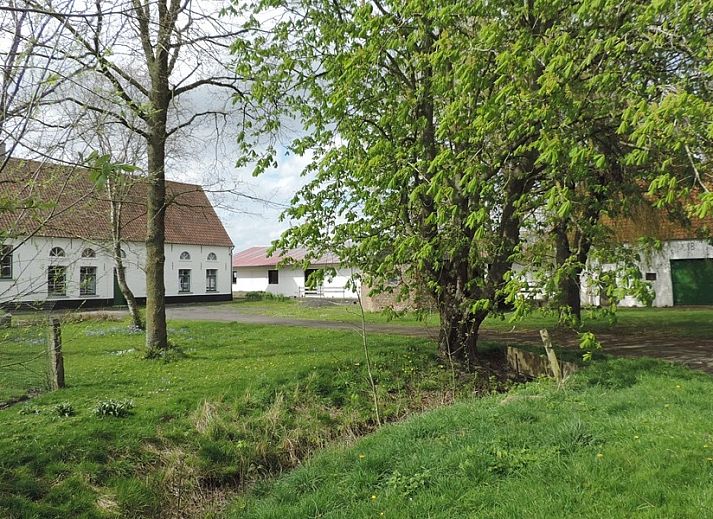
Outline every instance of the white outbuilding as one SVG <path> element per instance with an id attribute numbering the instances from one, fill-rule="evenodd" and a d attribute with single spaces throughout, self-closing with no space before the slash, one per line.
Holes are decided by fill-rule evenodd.
<path id="1" fill-rule="evenodd" d="M 311 262 L 306 269 L 294 262 L 302 262 L 307 254 L 307 249 L 292 249 L 281 255 L 268 256 L 269 247 L 255 246 L 237 253 L 233 258 L 233 291 L 242 293 L 253 292 L 267 292 L 295 298 L 308 297 L 316 297 L 336 299 L 357 299 L 357 290 L 349 284 L 355 271 L 341 265 L 339 258 L 331 253 Z M 319 270 L 325 270 L 324 279 L 314 284 L 310 283 L 310 275 Z M 292 264 L 282 264 L 291 259 Z"/>

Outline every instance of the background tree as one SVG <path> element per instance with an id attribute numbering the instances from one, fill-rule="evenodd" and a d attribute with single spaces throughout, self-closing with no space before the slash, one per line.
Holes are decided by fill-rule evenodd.
<path id="1" fill-rule="evenodd" d="M 221 90 L 239 95 L 238 82 L 234 74 L 226 72 L 221 54 L 241 32 L 218 20 L 220 3 L 171 0 L 119 2 L 31 1 L 25 3 L 27 9 L 50 16 L 64 24 L 68 37 L 61 42 L 62 58 L 76 68 L 69 87 L 54 99 L 57 104 L 71 103 L 97 113 L 135 133 L 145 140 L 147 152 L 146 162 L 149 185 L 147 201 L 146 328 L 146 345 L 149 356 L 168 347 L 165 311 L 164 261 L 167 143 L 177 133 L 206 118 L 225 116 L 235 108 L 227 100 L 228 95 L 215 96 Z M 109 92 L 109 104 L 94 105 L 85 96 L 76 94 L 84 88 L 94 88 L 99 82 L 103 92 Z"/>
<path id="2" fill-rule="evenodd" d="M 642 153 L 641 114 L 649 114 L 662 78 L 694 76 L 704 72 L 701 67 L 671 59 L 673 42 L 660 37 L 663 22 L 678 34 L 688 29 L 700 34 L 693 21 L 677 24 L 679 4 L 582 0 L 564 4 L 558 1 L 444 2 L 423 1 L 387 2 L 289 0 L 259 2 L 255 19 L 281 13 L 261 25 L 253 46 L 244 40 L 235 45 L 241 75 L 250 71 L 256 81 L 251 95 L 265 109 L 266 129 L 279 128 L 293 114 L 309 132 L 291 142 L 290 149 L 299 154 L 309 150 L 315 156 L 306 174 L 314 176 L 285 215 L 299 222 L 280 239 L 281 248 L 304 244 L 316 255 L 331 249 L 348 264 L 362 267 L 369 284 L 378 288 L 395 273 L 424 280 L 441 313 L 440 345 L 443 352 L 469 363 L 475 362 L 478 329 L 486 316 L 511 304 L 523 308 L 533 291 L 523 292 L 526 282 L 513 265 L 524 264 L 531 270 L 553 256 L 552 248 L 533 247 L 533 230 L 563 227 L 560 238 L 573 230 L 566 224 L 583 215 L 576 261 L 563 259 L 574 250 L 562 250 L 562 268 L 581 269 L 588 248 L 599 231 L 598 214 L 612 208 L 608 203 L 651 177 L 640 174 L 656 162 L 666 169 L 670 146 L 647 146 L 651 153 Z M 643 293 L 636 272 L 627 268 L 599 279 L 615 287 L 608 294 Z M 258 163 L 258 172 L 274 164 L 276 145 Z M 708 2 L 685 2 L 688 15 Z M 708 52 L 705 37 L 696 39 L 699 52 Z M 616 175 L 622 189 L 605 188 Z M 246 158 L 255 158 L 246 140 Z M 575 199 L 588 201 L 573 208 Z"/>

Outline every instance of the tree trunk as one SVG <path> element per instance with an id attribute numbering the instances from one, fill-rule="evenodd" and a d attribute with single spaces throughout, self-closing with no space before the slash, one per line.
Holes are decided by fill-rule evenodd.
<path id="1" fill-rule="evenodd" d="M 577 249 L 572 252 L 565 222 L 563 222 L 556 226 L 555 232 L 556 236 L 556 263 L 559 268 L 568 261 L 573 261 L 572 265 L 566 275 L 561 277 L 559 287 L 560 295 L 559 302 L 561 307 L 568 308 L 571 316 L 575 319 L 577 323 L 581 322 L 581 275 L 587 260 L 589 251 L 591 247 L 591 239 L 576 231 L 574 232 Z"/>
<path id="2" fill-rule="evenodd" d="M 469 369 L 477 364 L 477 345 L 479 329 L 488 312 L 475 313 L 463 312 L 457 305 L 441 303 L 439 307 L 441 322 L 439 345 L 440 351 L 452 360 L 461 363 Z"/>
<path id="3" fill-rule="evenodd" d="M 113 248 L 113 253 L 118 283 L 123 296 L 127 303 L 133 326 L 144 331 L 145 328 L 135 297 L 126 280 L 125 269 L 123 262 L 121 247 L 122 239 L 122 220 L 121 218 L 123 199 L 125 192 L 122 186 L 123 182 L 114 178 L 109 178 L 107 181 L 111 211 L 112 240 Z"/>
<path id="4" fill-rule="evenodd" d="M 166 199 L 165 178 L 165 139 L 155 137 L 148 142 L 148 159 L 149 181 L 147 204 L 146 271 L 146 340 L 147 356 L 153 356 L 159 352 L 168 349 L 168 344 L 165 308 L 165 290 L 164 275 L 165 253 L 164 249 L 165 239 L 165 203 Z"/>
<path id="5" fill-rule="evenodd" d="M 145 330 L 145 327 L 134 295 L 126 281 L 125 271 L 125 267 L 123 264 L 123 260 L 120 255 L 120 248 L 117 243 L 115 254 L 115 259 L 117 276 L 117 280 L 122 294 L 126 300 L 133 326 L 141 330 Z"/>

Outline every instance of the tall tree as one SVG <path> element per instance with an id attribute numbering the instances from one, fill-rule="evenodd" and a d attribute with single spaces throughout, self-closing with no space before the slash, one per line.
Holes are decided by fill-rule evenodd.
<path id="1" fill-rule="evenodd" d="M 239 82 L 235 75 L 226 71 L 222 55 L 241 31 L 219 20 L 220 4 L 213 2 L 193 2 L 189 0 L 91 2 L 27 0 L 24 5 L 30 11 L 44 14 L 61 22 L 70 36 L 61 42 L 64 60 L 72 63 L 77 71 L 72 78 L 72 85 L 55 98 L 55 103 L 70 103 L 101 114 L 116 124 L 121 124 L 145 140 L 147 152 L 146 162 L 149 185 L 147 200 L 146 261 L 146 345 L 148 354 L 152 355 L 168 347 L 165 307 L 164 263 L 167 143 L 175 134 L 207 118 L 225 116 L 236 108 L 223 97 L 214 95 L 222 90 L 239 95 Z M 76 95 L 83 88 L 91 88 L 101 82 L 101 90 L 109 93 L 109 103 L 93 104 L 88 96 Z"/>
<path id="2" fill-rule="evenodd" d="M 265 108 L 266 129 L 282 128 L 282 122 L 296 116 L 309 133 L 290 143 L 294 153 L 314 153 L 307 173 L 313 176 L 286 214 L 299 222 L 279 240 L 282 247 L 306 245 L 315 255 L 329 249 L 351 264 L 362 268 L 373 287 L 399 272 L 424 281 L 441 313 L 440 345 L 443 352 L 468 363 L 476 362 L 478 329 L 487 315 L 502 310 L 505 303 L 522 304 L 526 296 L 515 262 L 526 262 L 528 267 L 547 263 L 533 254 L 552 256 L 552 248 L 532 247 L 532 230 L 550 228 L 580 211 L 586 215 L 595 205 L 572 209 L 574 197 L 589 197 L 605 184 L 607 175 L 626 165 L 622 183 L 635 186 L 643 177 L 635 176 L 655 161 L 653 155 L 642 155 L 631 111 L 647 113 L 646 105 L 656 102 L 650 88 L 662 80 L 662 74 L 688 76 L 702 72 L 700 67 L 685 67 L 669 60 L 672 43 L 659 37 L 657 23 L 677 17 L 678 4 L 581 0 L 574 2 L 519 0 L 484 2 L 316 0 L 268 0 L 258 3 L 253 20 L 268 19 L 252 45 L 245 41 L 235 45 L 243 75 L 249 71 L 255 79 L 252 97 Z M 625 272 L 601 278 L 620 285 L 617 295 L 636 286 Z M 258 172 L 274 164 L 276 145 L 258 163 Z M 692 11 L 708 2 L 694 0 L 683 3 Z M 597 225 L 582 226 L 582 233 L 591 234 Z M 246 158 L 256 158 L 246 140 Z M 667 152 L 661 147 L 655 158 L 666 158 Z M 266 12 L 282 14 L 267 18 Z"/>

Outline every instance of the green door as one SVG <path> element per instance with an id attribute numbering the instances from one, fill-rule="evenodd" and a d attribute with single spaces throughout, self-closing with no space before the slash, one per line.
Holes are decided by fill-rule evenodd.
<path id="1" fill-rule="evenodd" d="M 115 268 L 114 270 L 114 279 L 113 302 L 114 306 L 125 306 L 127 303 L 124 297 L 118 282 L 118 276 Z"/>
<path id="2" fill-rule="evenodd" d="M 671 273 L 673 289 L 673 297 L 674 305 L 713 305 L 713 259 L 693 259 L 689 260 L 671 260 Z"/>

